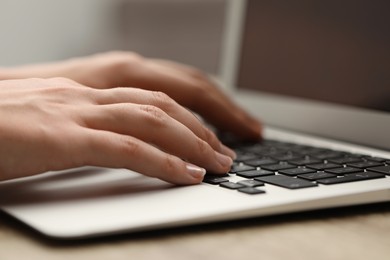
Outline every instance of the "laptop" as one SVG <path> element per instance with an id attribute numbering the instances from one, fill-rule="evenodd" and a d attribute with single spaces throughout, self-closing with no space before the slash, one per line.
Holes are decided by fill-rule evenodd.
<path id="1" fill-rule="evenodd" d="M 228 93 L 252 113 L 265 122 L 264 141 L 256 143 L 242 143 L 227 138 L 227 144 L 236 149 L 238 156 L 230 172 L 222 176 L 207 175 L 202 184 L 190 186 L 177 186 L 124 169 L 85 167 L 56 172 L 49 172 L 39 175 L 0 183 L 0 209 L 46 236 L 59 239 L 78 239 L 122 233 L 128 233 L 271 215 L 390 201 L 390 63 L 389 2 L 356 0 L 307 1 L 235 0 L 227 2 L 226 31 L 222 49 L 220 81 Z"/>

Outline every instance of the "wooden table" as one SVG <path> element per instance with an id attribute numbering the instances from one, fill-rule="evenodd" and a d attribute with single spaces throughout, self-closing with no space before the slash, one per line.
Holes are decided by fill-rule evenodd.
<path id="1" fill-rule="evenodd" d="M 390 203 L 382 203 L 373 205 L 286 215 L 198 226 L 177 229 L 136 234 L 131 234 L 95 239 L 86 241 L 64 242 L 45 239 L 5 214 L 0 212 L 0 260 L 19 259 L 64 259 L 68 260 L 85 259 L 142 259 L 175 260 L 194 259 L 198 260 L 211 259 L 283 259 L 293 260 L 298 259 L 328 260 L 332 259 L 363 260 L 390 259 Z"/>

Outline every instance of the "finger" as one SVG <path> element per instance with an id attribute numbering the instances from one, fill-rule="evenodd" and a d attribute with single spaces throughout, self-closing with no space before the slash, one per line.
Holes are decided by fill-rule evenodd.
<path id="1" fill-rule="evenodd" d="M 202 89 L 206 90 L 202 97 L 198 99 L 203 101 L 207 104 L 194 103 L 191 108 L 203 115 L 205 119 L 211 122 L 219 128 L 229 130 L 239 136 L 252 139 L 258 139 L 261 135 L 261 126 L 260 122 L 251 116 L 245 111 L 241 107 L 237 106 L 234 102 L 213 83 L 206 74 L 190 66 L 167 60 L 154 59 L 153 61 L 162 65 L 176 69 L 199 81 L 198 84 L 206 86 Z M 221 115 L 226 113 L 226 117 L 230 117 L 231 122 Z M 210 107 L 215 107 L 211 110 L 206 108 Z M 231 123 L 233 122 L 238 122 L 238 124 Z M 225 112 L 229 110 L 229 114 Z"/>
<path id="2" fill-rule="evenodd" d="M 213 132 L 203 125 L 197 117 L 193 113 L 181 106 L 171 98 L 163 92 L 149 91 L 132 88 L 116 88 L 114 89 L 98 90 L 95 98 L 98 104 L 132 103 L 139 104 L 147 104 L 155 106 L 161 109 L 170 116 L 183 124 L 199 137 L 204 140 L 209 144 L 217 151 L 227 155 L 234 159 L 236 157 L 235 152 L 222 144 Z"/>
<path id="3" fill-rule="evenodd" d="M 257 140 L 261 138 L 262 132 L 262 126 L 260 122 L 234 103 L 223 93 L 217 90 L 216 90 L 209 93 L 199 93 L 199 97 L 197 99 L 202 101 L 193 104 L 192 109 L 204 117 L 207 121 L 211 122 L 219 129 L 230 132 L 244 139 Z M 208 108 L 212 107 L 212 109 Z"/>
<path id="4" fill-rule="evenodd" d="M 197 136 L 189 129 L 184 125 L 171 117 L 162 110 L 156 107 L 148 105 L 128 104 L 116 104 L 99 106 L 95 106 L 88 109 L 84 109 L 83 118 L 85 125 L 90 128 L 109 131 L 125 135 L 132 136 L 158 147 L 162 150 L 195 164 L 205 168 L 210 171 L 218 173 L 226 172 L 230 169 L 232 162 L 231 158 L 216 151 L 206 142 Z"/>
<path id="5" fill-rule="evenodd" d="M 150 62 L 145 63 L 144 67 L 137 71 L 138 75 L 142 80 L 136 80 L 136 85 L 145 89 L 163 91 L 177 101 L 178 103 L 191 109 L 198 113 L 211 123 L 215 125 L 221 130 L 229 131 L 245 139 L 259 139 L 261 136 L 261 126 L 260 122 L 252 117 L 246 112 L 235 104 L 213 83 L 208 78 L 205 74 L 197 70 L 187 66 L 181 66 L 172 62 L 164 62 L 156 60 L 150 60 Z M 154 77 L 149 77 L 152 71 Z"/>
<path id="6" fill-rule="evenodd" d="M 150 61 L 161 65 L 163 66 L 170 67 L 174 69 L 182 72 L 193 77 L 197 77 L 199 76 L 203 77 L 205 76 L 204 73 L 197 69 L 189 65 L 184 64 L 169 60 L 159 59 L 150 59 Z"/>
<path id="7" fill-rule="evenodd" d="M 190 184 L 196 184 L 201 182 L 206 172 L 204 169 L 186 162 L 175 156 L 166 153 L 142 141 L 127 135 L 121 135 L 116 133 L 98 130 L 89 129 L 85 129 L 85 135 L 83 148 L 78 150 L 82 153 L 80 156 L 84 157 L 84 164 L 87 165 L 114 168 L 124 168 L 135 171 L 144 175 L 161 179 L 171 183 L 183 185 Z"/>

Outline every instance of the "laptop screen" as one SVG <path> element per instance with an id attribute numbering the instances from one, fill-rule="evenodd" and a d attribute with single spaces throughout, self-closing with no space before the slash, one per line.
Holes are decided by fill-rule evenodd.
<path id="1" fill-rule="evenodd" d="M 241 57 L 237 82 L 238 88 L 259 90 L 271 93 L 336 103 L 390 112 L 390 1 L 386 0 L 331 0 L 323 1 L 301 0 L 292 1 L 288 0 L 248 0 L 244 26 L 243 42 L 241 44 Z"/>

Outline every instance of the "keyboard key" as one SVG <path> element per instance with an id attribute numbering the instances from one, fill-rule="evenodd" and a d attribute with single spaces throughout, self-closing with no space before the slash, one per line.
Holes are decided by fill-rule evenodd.
<path id="1" fill-rule="evenodd" d="M 350 182 L 366 180 L 372 179 L 381 178 L 385 177 L 385 175 L 379 173 L 371 172 L 358 172 L 360 173 L 355 173 L 347 174 L 344 176 L 326 179 L 322 179 L 317 181 L 317 183 L 328 185 L 332 184 L 336 184 Z"/>
<path id="2" fill-rule="evenodd" d="M 362 158 L 356 157 L 341 157 L 343 158 L 330 159 L 329 162 L 330 162 L 338 164 L 344 164 L 351 163 L 362 162 L 363 160 Z"/>
<path id="3" fill-rule="evenodd" d="M 215 185 L 225 182 L 228 182 L 228 180 L 222 177 L 211 176 L 207 176 L 207 174 L 204 178 L 203 182 Z"/>
<path id="4" fill-rule="evenodd" d="M 274 147 L 267 147 L 256 145 L 254 146 L 245 148 L 244 151 L 257 154 L 257 155 L 268 154 L 276 154 L 281 152 L 281 151 Z"/>
<path id="5" fill-rule="evenodd" d="M 238 172 L 237 175 L 241 177 L 248 178 L 253 178 L 263 176 L 274 175 L 274 172 L 260 169 L 261 170 L 256 170 L 246 171 Z"/>
<path id="6" fill-rule="evenodd" d="M 272 158 L 273 158 L 279 161 L 283 161 L 294 160 L 301 159 L 302 155 L 300 154 L 294 153 L 288 152 L 290 153 L 285 153 L 277 155 L 272 156 Z"/>
<path id="7" fill-rule="evenodd" d="M 363 161 L 365 162 L 355 163 L 347 164 L 347 166 L 358 168 L 362 168 L 362 169 L 371 167 L 382 166 L 383 164 L 378 162 L 370 161 Z"/>
<path id="8" fill-rule="evenodd" d="M 388 175 L 390 175 L 390 165 L 386 165 L 388 166 L 383 166 L 371 168 L 368 170 L 372 171 L 385 174 Z"/>
<path id="9" fill-rule="evenodd" d="M 246 164 L 250 166 L 256 167 L 266 165 L 273 164 L 277 163 L 277 161 L 270 158 L 258 158 L 260 159 L 256 159 L 246 160 L 245 163 Z"/>
<path id="10" fill-rule="evenodd" d="M 311 157 L 307 157 L 305 158 L 296 160 L 292 160 L 288 161 L 291 165 L 292 164 L 299 166 L 304 166 L 310 164 L 314 164 L 321 163 L 322 161 Z"/>
<path id="11" fill-rule="evenodd" d="M 320 179 L 336 177 L 337 175 L 321 171 L 317 171 L 319 172 L 310 173 L 306 174 L 298 175 L 299 178 L 302 178 L 310 181 L 314 181 Z"/>
<path id="12" fill-rule="evenodd" d="M 233 165 L 230 171 L 231 173 L 235 173 L 243 171 L 255 170 L 257 168 L 255 167 L 243 164 L 239 164 L 237 165 Z"/>
<path id="13" fill-rule="evenodd" d="M 263 169 L 271 171 L 277 171 L 287 169 L 294 168 L 297 166 L 286 163 L 278 163 L 280 164 L 267 165 L 260 167 Z"/>
<path id="14" fill-rule="evenodd" d="M 247 187 L 253 187 L 264 186 L 264 183 L 256 180 L 241 180 L 243 181 L 239 181 L 238 184 L 241 184 Z"/>
<path id="15" fill-rule="evenodd" d="M 380 162 L 382 163 L 386 161 L 387 159 L 379 157 L 366 157 L 365 159 L 369 160 L 370 161 Z"/>
<path id="16" fill-rule="evenodd" d="M 237 190 L 240 192 L 241 192 L 252 195 L 259 194 L 264 194 L 265 192 L 264 190 L 258 189 L 254 187 L 244 187 L 246 188 L 241 188 Z"/>
<path id="17" fill-rule="evenodd" d="M 329 152 L 319 153 L 320 154 L 315 154 L 314 157 L 321 160 L 325 160 L 330 159 L 342 157 L 344 154 L 342 152 L 330 151 Z"/>
<path id="18" fill-rule="evenodd" d="M 229 182 L 223 182 L 219 185 L 222 187 L 230 189 L 236 189 L 242 188 L 246 187 L 242 184 L 234 183 L 235 182 L 231 182 L 227 181 Z"/>
<path id="19" fill-rule="evenodd" d="M 297 189 L 317 186 L 317 184 L 310 182 L 306 180 L 290 177 L 282 175 L 272 175 L 274 176 L 259 177 L 254 179 L 256 180 L 271 184 L 290 189 Z"/>
<path id="20" fill-rule="evenodd" d="M 330 169 L 325 170 L 326 172 L 338 175 L 342 175 L 350 173 L 359 172 L 361 172 L 361 169 L 352 167 L 348 167 L 348 166 L 346 167 Z"/>
<path id="21" fill-rule="evenodd" d="M 307 168 L 292 168 L 294 169 L 281 170 L 278 172 L 285 175 L 294 176 L 307 173 L 312 173 L 316 172 L 315 170 Z"/>
<path id="22" fill-rule="evenodd" d="M 311 164 L 306 166 L 309 168 L 311 168 L 316 170 L 321 171 L 326 169 L 337 168 L 341 167 L 341 165 L 332 163 L 322 163 L 318 164 Z"/>
<path id="23" fill-rule="evenodd" d="M 257 152 L 258 155 L 262 157 L 268 157 L 277 155 L 282 153 L 286 151 L 278 149 L 272 148 L 271 149 L 265 150 L 261 152 Z"/>
<path id="24" fill-rule="evenodd" d="M 312 154 L 316 154 L 323 153 L 328 151 L 330 150 L 319 148 L 307 146 L 301 146 L 301 148 L 297 148 L 293 150 L 302 154 L 308 154 L 306 155 Z"/>

